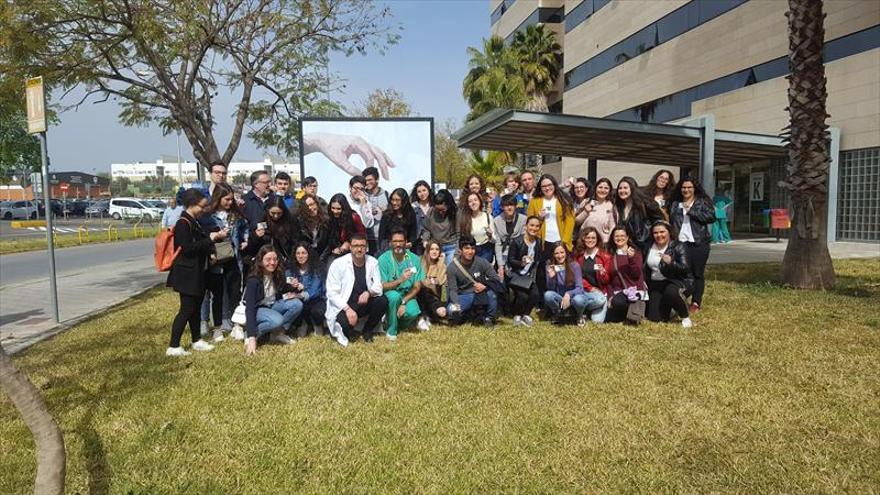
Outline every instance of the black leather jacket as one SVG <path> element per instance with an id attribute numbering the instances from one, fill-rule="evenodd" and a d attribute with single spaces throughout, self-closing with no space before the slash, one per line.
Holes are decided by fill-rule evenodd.
<path id="1" fill-rule="evenodd" d="M 522 257 L 528 254 L 528 248 L 524 240 L 524 236 L 521 235 L 510 240 L 505 269 L 506 272 L 518 272 L 523 269 Z M 529 271 L 529 274 L 534 278 L 537 267 L 543 263 L 542 255 L 543 251 L 543 242 L 539 237 L 536 241 L 534 259 Z"/>
<path id="2" fill-rule="evenodd" d="M 624 225 L 630 238 L 635 245 L 637 245 L 644 255 L 650 247 L 652 242 L 650 228 L 655 221 L 663 219 L 663 215 L 656 203 L 652 200 L 646 204 L 646 211 L 644 215 L 638 209 L 634 208 L 630 211 L 630 216 L 625 220 L 619 220 L 618 223 Z M 616 205 L 617 219 L 624 219 L 624 209 L 622 205 Z"/>
<path id="3" fill-rule="evenodd" d="M 694 239 L 696 244 L 708 243 L 711 242 L 711 225 L 716 222 L 715 211 L 714 205 L 705 199 L 701 198 L 695 200 L 693 205 L 688 213 L 690 224 Z M 680 202 L 673 202 L 670 211 L 670 220 L 675 232 L 680 232 L 684 219 L 684 213 Z"/>
<path id="4" fill-rule="evenodd" d="M 687 254 L 686 246 L 682 243 L 671 239 L 663 253 L 672 257 L 671 263 L 660 262 L 660 272 L 669 281 L 685 289 L 689 292 L 693 290 L 694 279 L 691 271 L 690 264 Z M 651 270 L 645 265 L 645 281 L 650 280 Z"/>

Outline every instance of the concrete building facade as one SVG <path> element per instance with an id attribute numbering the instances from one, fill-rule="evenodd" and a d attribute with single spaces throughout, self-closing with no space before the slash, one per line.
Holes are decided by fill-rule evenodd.
<path id="1" fill-rule="evenodd" d="M 169 177 L 183 184 L 190 183 L 197 180 L 197 162 L 178 162 L 176 157 L 163 155 L 154 162 L 116 163 L 111 164 L 111 179 L 126 178 L 133 182 L 140 182 L 150 177 L 154 178 Z M 300 168 L 298 163 L 292 163 L 293 160 L 283 159 L 278 157 L 268 156 L 259 161 L 231 161 L 228 168 L 228 178 L 230 182 L 241 175 L 247 176 L 256 171 L 265 170 L 273 176 L 279 172 L 289 173 L 295 182 L 300 182 Z"/>
<path id="2" fill-rule="evenodd" d="M 713 118 L 715 128 L 732 131 L 778 135 L 788 123 L 787 107 L 788 67 L 787 1 L 773 0 L 490 0 L 491 33 L 507 38 L 530 23 L 543 22 L 557 32 L 564 51 L 564 78 L 552 112 L 651 123 L 682 123 L 706 116 Z M 880 242 L 880 2 L 860 0 L 824 0 L 828 123 L 839 135 L 833 172 L 836 188 L 828 193 L 837 217 L 831 236 L 841 240 Z M 717 167 L 713 178 L 716 191 L 728 191 L 734 201 L 733 228 L 740 232 L 766 232 L 764 210 L 787 207 L 787 194 L 775 184 L 784 177 L 784 159 Z M 658 168 L 651 165 L 598 161 L 597 176 L 616 180 L 628 174 L 644 184 Z M 564 158 L 544 166 L 546 171 L 562 176 L 586 176 L 587 160 Z M 765 189 L 756 201 L 748 191 L 758 177 Z"/>

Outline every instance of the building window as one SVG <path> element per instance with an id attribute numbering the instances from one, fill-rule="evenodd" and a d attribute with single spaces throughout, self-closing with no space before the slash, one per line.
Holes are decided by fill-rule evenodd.
<path id="1" fill-rule="evenodd" d="M 514 4 L 516 0 L 502 0 L 501 4 L 491 13 L 490 18 L 490 25 L 493 25 L 498 22 L 507 10 Z"/>
<path id="2" fill-rule="evenodd" d="M 611 0 L 584 0 L 569 12 L 565 13 L 565 32 L 567 33 L 584 22 L 600 9 L 609 3 Z"/>
<path id="3" fill-rule="evenodd" d="M 513 31 L 504 39 L 507 44 L 511 43 L 516 33 L 523 31 L 529 26 L 538 24 L 539 23 L 561 23 L 564 19 L 564 8 L 560 7 L 561 8 L 538 8 L 534 11 Z"/>
<path id="4" fill-rule="evenodd" d="M 880 148 L 860 149 L 840 152 L 837 222 L 837 239 L 843 241 L 880 242 Z"/>

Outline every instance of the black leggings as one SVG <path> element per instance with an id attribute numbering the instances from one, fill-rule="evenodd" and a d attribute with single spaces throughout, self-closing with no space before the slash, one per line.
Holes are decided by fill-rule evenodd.
<path id="1" fill-rule="evenodd" d="M 536 283 L 533 283 L 529 289 L 523 289 L 512 285 L 508 285 L 511 294 L 510 305 L 510 310 L 513 315 L 528 315 L 532 312 L 533 308 L 537 306 L 540 300 L 540 293 Z"/>
<path id="2" fill-rule="evenodd" d="M 356 313 L 359 319 L 367 316 L 367 321 L 363 329 L 363 333 L 366 338 L 371 336 L 375 328 L 380 322 L 382 317 L 388 309 L 388 303 L 387 299 L 384 295 L 377 297 L 370 297 L 369 301 L 365 305 L 349 304 Z M 336 320 L 341 326 L 345 335 L 352 339 L 353 327 L 349 323 L 344 309 L 338 313 Z"/>
<path id="3" fill-rule="evenodd" d="M 622 322 L 626 321 L 626 317 L 628 310 L 629 302 L 626 296 L 623 292 L 619 292 L 611 298 L 611 303 L 606 314 L 606 322 Z"/>
<path id="4" fill-rule="evenodd" d="M 710 253 L 710 244 L 707 242 L 696 243 L 686 242 L 685 245 L 691 268 L 692 273 L 694 276 L 694 287 L 692 301 L 702 307 L 702 301 L 705 285 L 705 269 Z"/>
<path id="5" fill-rule="evenodd" d="M 184 294 L 180 293 L 180 308 L 172 323 L 172 332 L 169 347 L 180 347 L 181 338 L 185 327 L 188 322 L 190 329 L 192 342 L 194 343 L 201 339 L 200 328 L 200 315 L 201 307 L 204 295 L 196 296 Z"/>
<path id="6" fill-rule="evenodd" d="M 679 291 L 680 286 L 667 280 L 658 281 L 650 280 L 647 282 L 649 293 L 649 299 L 646 304 L 646 318 L 651 321 L 660 321 L 664 322 L 669 321 L 671 309 L 675 311 L 680 318 L 688 318 L 688 307 L 685 298 L 687 296 Z"/>
<path id="7" fill-rule="evenodd" d="M 326 308 L 326 299 L 322 298 L 309 300 L 304 303 L 303 309 L 298 319 L 294 321 L 293 327 L 300 327 L 297 334 L 298 337 L 305 337 L 308 330 L 307 325 L 299 325 L 302 323 L 310 324 L 314 329 L 316 335 L 323 335 L 324 315 Z"/>
<path id="8" fill-rule="evenodd" d="M 434 291 L 424 288 L 417 293 L 417 301 L 422 312 L 422 314 L 432 319 L 434 319 L 438 317 L 436 312 L 439 307 L 445 307 L 441 300 Z"/>

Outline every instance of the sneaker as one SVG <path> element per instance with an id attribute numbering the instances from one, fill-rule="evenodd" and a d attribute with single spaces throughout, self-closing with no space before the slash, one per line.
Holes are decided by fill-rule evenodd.
<path id="1" fill-rule="evenodd" d="M 427 331 L 430 329 L 430 325 L 428 321 L 425 317 L 422 317 L 418 319 L 417 328 L 421 331 Z"/>
<path id="2" fill-rule="evenodd" d="M 396 341 L 398 338 L 398 336 L 397 335 L 387 334 L 386 332 L 386 339 L 392 342 Z"/>
<path id="3" fill-rule="evenodd" d="M 681 322 L 683 328 L 692 328 L 693 324 L 692 320 L 688 317 L 684 318 Z"/>
<path id="4" fill-rule="evenodd" d="M 578 327 L 585 327 L 587 323 L 587 321 L 586 317 L 582 316 L 580 316 L 577 323 Z"/>
<path id="5" fill-rule="evenodd" d="M 233 326 L 230 336 L 233 340 L 240 341 L 245 340 L 245 334 L 242 327 L 237 324 Z"/>
<path id="6" fill-rule="evenodd" d="M 513 319 L 513 325 L 515 326 L 519 326 L 523 324 L 522 317 L 519 315 L 515 315 Z"/>
<path id="7" fill-rule="evenodd" d="M 522 319 L 522 323 L 524 326 L 531 327 L 533 326 L 534 321 L 532 317 L 528 315 L 523 315 L 521 319 Z"/>
<path id="8" fill-rule="evenodd" d="M 493 329 L 495 325 L 495 321 L 490 317 L 487 317 L 483 319 L 483 324 L 488 328 Z"/>
<path id="9" fill-rule="evenodd" d="M 221 342 L 225 340 L 224 333 L 222 329 L 215 329 L 213 333 L 213 341 L 216 342 Z"/>
<path id="10" fill-rule="evenodd" d="M 691 314 L 695 314 L 701 310 L 700 305 L 696 303 L 692 303 L 689 307 L 689 313 Z"/>
<path id="11" fill-rule="evenodd" d="M 192 344 L 192 349 L 196 351 L 210 351 L 214 349 L 214 346 L 210 344 L 203 340 L 200 340 Z"/>
<path id="12" fill-rule="evenodd" d="M 294 343 L 293 339 L 288 336 L 284 333 L 279 331 L 280 332 L 274 333 L 270 336 L 270 342 L 281 345 L 289 345 Z"/>
<path id="13" fill-rule="evenodd" d="M 341 346 L 345 348 L 349 345 L 349 340 L 345 335 L 340 324 L 338 322 L 334 322 L 333 327 L 331 330 L 331 337 L 334 332 L 336 335 L 335 339 Z"/>
<path id="14" fill-rule="evenodd" d="M 223 319 L 221 325 L 221 330 L 227 333 L 233 329 L 233 325 L 230 319 Z"/>
<path id="15" fill-rule="evenodd" d="M 208 321 L 201 321 L 200 330 L 201 335 L 202 337 L 207 336 L 210 330 L 209 323 Z"/>
<path id="16" fill-rule="evenodd" d="M 166 351 L 166 356 L 173 357 L 187 356 L 191 354 L 191 353 L 185 350 L 181 347 L 168 347 Z"/>

